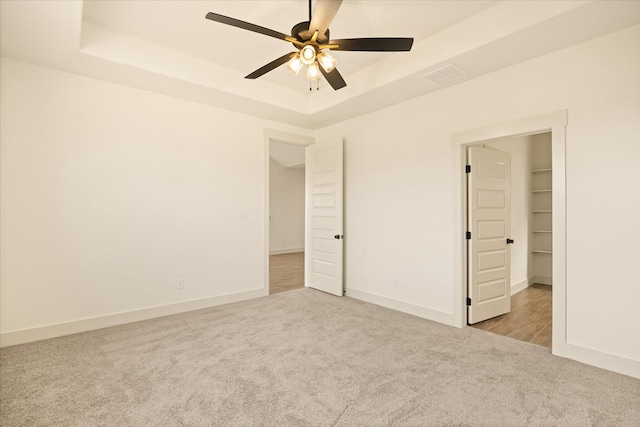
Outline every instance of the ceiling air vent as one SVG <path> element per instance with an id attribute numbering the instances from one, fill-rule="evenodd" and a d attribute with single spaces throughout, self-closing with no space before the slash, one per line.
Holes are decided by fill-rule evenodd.
<path id="1" fill-rule="evenodd" d="M 451 64 L 428 73 L 423 76 L 428 79 L 439 85 L 467 76 L 467 73 L 455 65 Z"/>

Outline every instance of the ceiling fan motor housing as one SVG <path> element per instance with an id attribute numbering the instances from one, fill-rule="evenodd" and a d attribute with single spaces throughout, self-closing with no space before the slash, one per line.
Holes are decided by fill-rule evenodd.
<path id="1" fill-rule="evenodd" d="M 301 42 L 306 42 L 311 38 L 304 38 L 299 34 L 301 34 L 309 30 L 310 22 L 306 21 L 296 24 L 291 30 L 291 35 Z M 330 38 L 330 31 L 331 30 L 327 29 L 324 35 L 324 37 L 318 36 L 317 40 L 320 42 L 327 42 Z"/>

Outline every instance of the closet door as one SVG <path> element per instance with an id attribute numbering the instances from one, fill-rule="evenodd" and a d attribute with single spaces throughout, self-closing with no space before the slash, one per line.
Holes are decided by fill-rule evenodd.
<path id="1" fill-rule="evenodd" d="M 467 187 L 468 191 L 467 239 L 468 249 L 468 323 L 472 324 L 510 312 L 510 252 L 509 248 L 510 226 L 510 155 L 499 150 L 477 146 L 468 147 Z"/>

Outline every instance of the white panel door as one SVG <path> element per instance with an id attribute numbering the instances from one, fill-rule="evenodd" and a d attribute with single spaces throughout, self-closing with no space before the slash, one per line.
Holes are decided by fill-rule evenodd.
<path id="1" fill-rule="evenodd" d="M 343 150 L 343 142 L 341 137 L 319 141 L 307 147 L 306 170 L 306 201 L 307 205 L 306 214 L 307 239 L 305 245 L 305 285 L 319 290 L 339 296 L 343 296 Z"/>
<path id="2" fill-rule="evenodd" d="M 468 323 L 472 324 L 510 312 L 510 253 L 508 242 L 510 231 L 510 154 L 499 150 L 477 146 L 468 147 L 468 164 L 470 168 L 467 173 L 468 207 L 467 241 L 468 245 Z"/>

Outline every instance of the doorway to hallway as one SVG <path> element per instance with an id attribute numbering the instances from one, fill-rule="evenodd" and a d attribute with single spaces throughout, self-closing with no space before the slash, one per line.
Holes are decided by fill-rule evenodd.
<path id="1" fill-rule="evenodd" d="M 287 291 L 304 287 L 305 214 L 305 193 L 306 189 L 305 172 L 306 146 L 276 141 L 270 141 L 269 146 L 269 294 Z"/>
<path id="2" fill-rule="evenodd" d="M 272 294 L 302 288 L 304 287 L 304 252 L 298 252 L 288 254 L 270 255 L 269 260 L 269 269 L 270 273 L 269 282 L 269 293 Z"/>
<path id="3" fill-rule="evenodd" d="M 265 129 L 265 283 L 264 287 L 265 295 L 270 294 L 270 257 L 276 255 L 302 253 L 304 260 L 302 269 L 304 278 L 302 286 L 314 288 L 338 296 L 344 296 L 343 273 L 344 230 L 343 225 L 343 138 L 332 137 L 317 141 L 310 138 Z M 278 171 L 284 175 L 279 177 L 273 175 Z M 298 227 L 291 228 L 292 224 L 298 222 Z M 298 174 L 294 169 L 302 169 Z M 282 149 L 281 156 L 276 153 Z M 294 194 L 303 195 L 294 198 Z M 292 177 L 300 175 L 301 179 Z"/>

